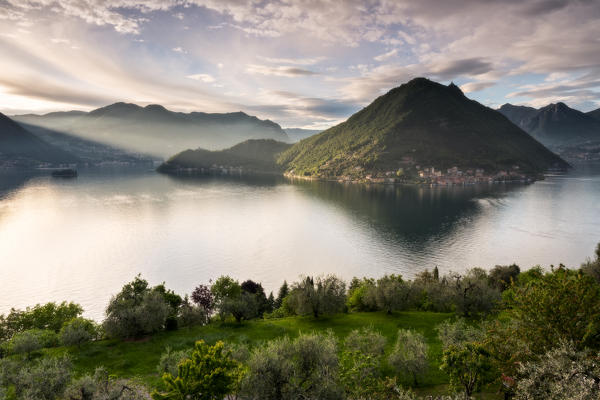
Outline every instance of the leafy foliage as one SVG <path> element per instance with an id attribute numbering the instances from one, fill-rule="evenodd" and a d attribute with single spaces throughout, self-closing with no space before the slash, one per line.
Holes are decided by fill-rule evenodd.
<path id="1" fill-rule="evenodd" d="M 60 332 L 60 338 L 62 345 L 71 346 L 75 345 L 78 346 L 93 339 L 97 336 L 98 328 L 93 320 L 81 318 L 74 318 L 63 326 Z"/>
<path id="2" fill-rule="evenodd" d="M 64 398 L 70 400 L 149 400 L 150 396 L 144 387 L 133 382 L 121 379 L 117 379 L 109 375 L 105 368 L 98 367 L 92 376 L 86 375 L 76 380 L 69 385 L 65 391 Z"/>
<path id="3" fill-rule="evenodd" d="M 418 385 L 418 378 L 426 372 L 428 367 L 427 354 L 428 347 L 422 334 L 411 330 L 399 329 L 397 340 L 389 359 L 390 364 L 399 374 L 412 378 L 414 384 Z"/>
<path id="4" fill-rule="evenodd" d="M 187 399 L 208 400 L 222 400 L 224 396 L 230 393 L 234 390 L 238 377 L 239 371 L 237 362 L 232 359 L 229 353 L 225 352 L 223 342 L 218 342 L 212 347 L 201 341 L 196 342 L 195 347 L 190 359 L 185 360 L 179 364 L 177 376 L 167 373 L 163 374 L 163 381 L 166 388 L 164 392 L 152 392 L 152 398 L 156 400 L 183 400 Z"/>
<path id="5" fill-rule="evenodd" d="M 314 278 L 308 276 L 303 280 L 294 284 L 289 297 L 290 306 L 294 309 L 297 314 L 305 314 L 312 315 L 317 319 L 320 315 L 341 312 L 344 308 L 346 298 L 345 295 L 345 284 L 342 280 L 332 275 Z"/>
<path id="6" fill-rule="evenodd" d="M 482 384 L 488 382 L 491 378 L 489 373 L 491 369 L 491 365 L 489 361 L 489 355 L 482 345 L 475 343 L 467 343 L 462 346 L 451 346 L 444 350 L 440 368 L 450 376 L 450 381 L 451 385 L 454 389 L 459 391 L 464 390 L 467 396 L 471 396 L 475 390 L 479 390 Z"/>

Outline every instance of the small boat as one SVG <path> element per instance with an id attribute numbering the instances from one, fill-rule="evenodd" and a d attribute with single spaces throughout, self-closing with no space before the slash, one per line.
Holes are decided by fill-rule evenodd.
<path id="1" fill-rule="evenodd" d="M 52 171 L 52 177 L 63 178 L 74 178 L 78 176 L 77 170 L 73 169 L 59 169 L 61 170 L 56 170 Z"/>

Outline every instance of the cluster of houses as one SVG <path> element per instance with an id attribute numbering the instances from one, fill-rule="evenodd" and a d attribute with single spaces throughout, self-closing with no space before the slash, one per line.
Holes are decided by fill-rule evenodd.
<path id="1" fill-rule="evenodd" d="M 488 173 L 482 168 L 471 168 L 463 170 L 456 166 L 447 169 L 443 171 L 434 167 L 427 167 L 421 168 L 417 165 L 418 177 L 424 182 L 439 185 L 460 185 L 480 183 L 488 183 L 508 181 L 521 181 L 526 182 L 531 179 L 520 171 L 519 166 L 515 165 L 509 170 L 502 170 L 492 173 Z"/>

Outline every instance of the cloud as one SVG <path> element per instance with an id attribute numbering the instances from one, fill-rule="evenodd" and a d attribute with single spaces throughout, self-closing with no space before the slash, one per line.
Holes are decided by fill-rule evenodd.
<path id="1" fill-rule="evenodd" d="M 196 74 L 192 75 L 188 75 L 187 78 L 200 81 L 207 83 L 212 83 L 216 81 L 216 79 L 210 75 L 208 74 Z"/>
<path id="2" fill-rule="evenodd" d="M 181 47 L 174 47 L 176 48 L 172 48 L 172 51 L 179 53 L 186 54 L 184 53 L 188 53 Z"/>
<path id="3" fill-rule="evenodd" d="M 484 81 L 480 82 L 469 82 L 464 84 L 460 86 L 460 88 L 463 92 L 468 93 L 480 91 L 493 86 L 497 83 L 496 82 Z"/>
<path id="4" fill-rule="evenodd" d="M 394 49 L 386 53 L 374 57 L 375 60 L 381 62 L 389 59 L 397 55 L 398 52 L 397 49 Z"/>
<path id="5" fill-rule="evenodd" d="M 444 61 L 436 65 L 430 66 L 431 73 L 443 80 L 451 79 L 460 76 L 475 76 L 490 72 L 493 68 L 491 63 L 479 58 L 469 58 L 458 60 Z"/>
<path id="6" fill-rule="evenodd" d="M 258 56 L 259 59 L 266 62 L 274 64 L 286 64 L 307 66 L 316 64 L 326 59 L 326 57 L 304 58 L 274 58 L 268 57 Z"/>
<path id="7" fill-rule="evenodd" d="M 247 65 L 246 71 L 251 74 L 259 74 L 269 76 L 291 77 L 306 76 L 317 75 L 316 72 L 300 68 L 287 66 L 278 66 L 274 67 L 254 64 Z"/>

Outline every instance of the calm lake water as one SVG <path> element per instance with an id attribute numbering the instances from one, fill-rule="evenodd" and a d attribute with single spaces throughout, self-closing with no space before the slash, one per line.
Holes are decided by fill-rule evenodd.
<path id="1" fill-rule="evenodd" d="M 530 185 L 517 184 L 443 188 L 341 185 L 333 183 L 291 183 L 282 179 L 255 180 L 174 178 L 143 170 L 122 170 L 80 171 L 79 178 L 70 180 L 5 172 L 0 172 L 0 313 L 41 302 L 71 300 L 82 304 L 88 316 L 100 320 L 110 296 L 139 273 L 153 284 L 163 282 L 180 294 L 188 293 L 197 285 L 226 274 L 242 280 L 250 278 L 262 282 L 267 290 L 276 290 L 284 279 L 292 281 L 304 274 L 334 273 L 346 279 L 356 276 L 379 276 L 386 273 L 399 273 L 409 278 L 418 272 L 438 265 L 442 273 L 516 262 L 523 268 L 562 263 L 574 268 L 591 255 L 600 237 L 600 168 L 586 167 Z"/>

